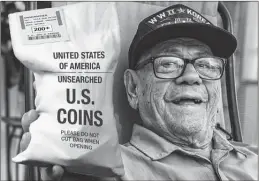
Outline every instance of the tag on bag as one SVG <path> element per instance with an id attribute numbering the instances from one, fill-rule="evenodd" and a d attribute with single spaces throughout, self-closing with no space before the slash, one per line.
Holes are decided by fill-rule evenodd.
<path id="1" fill-rule="evenodd" d="M 114 3 L 101 3 L 85 2 L 62 7 L 16 13 L 9 15 L 11 36 L 15 56 L 28 68 L 33 71 L 35 79 L 34 86 L 36 93 L 35 105 L 40 117 L 30 125 L 31 140 L 27 149 L 13 158 L 13 162 L 24 163 L 42 162 L 52 164 L 62 165 L 69 171 L 75 173 L 105 177 L 119 176 L 124 174 L 119 145 L 113 106 L 113 87 L 114 73 L 120 52 L 120 35 L 118 19 L 116 8 Z"/>
<path id="2" fill-rule="evenodd" d="M 69 40 L 68 34 L 66 29 L 66 25 L 64 19 L 63 10 L 60 8 L 48 8 L 50 9 L 36 10 L 19 13 L 16 15 L 20 24 L 21 33 L 23 44 L 36 44 L 52 42 Z"/>

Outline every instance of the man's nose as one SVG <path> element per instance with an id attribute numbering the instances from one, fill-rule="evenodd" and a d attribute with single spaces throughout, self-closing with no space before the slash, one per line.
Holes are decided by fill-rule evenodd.
<path id="1" fill-rule="evenodd" d="M 200 78 L 198 73 L 196 71 L 193 65 L 191 64 L 187 64 L 185 69 L 182 75 L 176 79 L 176 83 L 179 84 L 186 84 L 191 85 L 196 84 L 198 85 L 202 83 L 202 79 Z"/>

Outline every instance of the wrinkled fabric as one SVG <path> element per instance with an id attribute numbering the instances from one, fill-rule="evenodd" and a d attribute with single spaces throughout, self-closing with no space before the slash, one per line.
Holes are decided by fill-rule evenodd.
<path id="1" fill-rule="evenodd" d="M 138 125 L 134 125 L 133 132 L 130 142 L 122 146 L 122 156 L 125 169 L 125 175 L 119 179 L 122 180 L 258 180 L 258 157 L 256 149 L 253 149 L 242 143 L 230 142 L 225 139 L 217 130 L 214 131 L 213 140 L 213 149 L 211 153 L 211 159 L 209 160 L 197 154 L 183 150 L 182 148 L 173 144 L 149 130 Z"/>
<path id="2" fill-rule="evenodd" d="M 97 3 L 89 2 L 87 3 L 79 3 L 72 5 L 62 7 L 66 27 L 70 40 L 68 41 L 41 43 L 30 45 L 25 45 L 22 41 L 21 26 L 17 14 L 13 14 L 9 15 L 12 41 L 13 48 L 16 56 L 22 63 L 34 73 L 35 80 L 34 85 L 36 92 L 36 98 L 35 100 L 36 110 L 39 114 L 39 118 L 30 125 L 31 140 L 27 149 L 18 155 L 12 160 L 18 163 L 24 163 L 41 162 L 51 164 L 57 164 L 65 167 L 67 171 L 75 173 L 106 177 L 118 175 L 123 175 L 123 167 L 120 153 L 112 100 L 113 94 L 113 74 L 115 70 L 120 52 L 120 36 L 117 11 L 115 3 Z M 74 59 L 70 58 L 58 59 L 54 58 L 53 53 L 58 52 L 80 52 L 94 52 L 103 50 L 104 54 L 103 58 L 80 58 Z M 57 81 L 59 76 L 78 76 L 82 77 L 89 76 L 96 76 L 101 77 L 102 83 L 70 83 Z M 96 62 L 100 63 L 100 69 L 75 69 L 60 70 L 59 62 L 67 63 L 72 66 L 75 62 L 80 63 Z M 71 102 L 71 95 L 75 95 L 74 103 L 68 103 L 68 96 Z M 70 93 L 69 97 L 67 89 Z M 74 136 L 71 132 L 75 132 Z"/>

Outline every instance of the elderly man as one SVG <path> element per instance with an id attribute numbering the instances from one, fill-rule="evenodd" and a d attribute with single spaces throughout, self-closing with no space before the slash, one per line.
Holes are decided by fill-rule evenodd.
<path id="1" fill-rule="evenodd" d="M 220 79 L 223 73 L 226 59 L 234 53 L 236 46 L 236 40 L 234 36 L 210 23 L 206 18 L 188 7 L 181 5 L 174 5 L 148 17 L 141 22 L 129 50 L 129 67 L 124 74 L 124 81 L 127 95 L 130 106 L 138 111 L 142 120 L 142 125 L 134 125 L 131 139 L 126 145 L 121 145 L 122 157 L 125 170 L 125 175 L 119 180 L 257 180 L 257 155 L 252 149 L 241 143 L 228 142 L 224 135 L 216 126 L 216 117 L 220 94 Z M 43 179 L 60 179 L 62 175 L 64 179 L 71 178 L 71 174 L 64 174 L 63 167 L 55 166 L 46 168 L 42 172 Z M 31 111 L 23 117 L 24 132 L 28 131 L 29 124 L 37 118 L 37 111 Z M 30 133 L 25 133 L 21 143 L 23 150 L 28 145 L 30 138 Z M 72 174 L 73 180 L 77 177 L 81 180 L 86 179 Z"/>

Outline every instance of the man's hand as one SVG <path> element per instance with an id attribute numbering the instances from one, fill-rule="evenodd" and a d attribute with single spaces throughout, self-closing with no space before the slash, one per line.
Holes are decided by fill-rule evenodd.
<path id="1" fill-rule="evenodd" d="M 61 166 L 57 165 L 52 166 L 40 167 L 40 172 L 42 181 L 67 181 L 83 181 L 87 180 L 87 181 L 91 180 L 95 180 L 97 179 L 88 176 L 84 176 L 75 174 L 67 173 Z M 35 110 L 31 110 L 23 115 L 22 120 L 22 127 L 24 131 L 20 144 L 21 151 L 23 151 L 27 148 L 29 144 L 31 139 L 31 135 L 29 132 L 29 128 L 31 123 L 35 121 L 39 116 L 37 112 Z"/>
<path id="2" fill-rule="evenodd" d="M 31 135 L 29 132 L 29 128 L 31 123 L 35 121 L 39 116 L 37 112 L 34 110 L 30 110 L 30 111 L 24 114 L 22 118 L 22 127 L 24 131 L 20 144 L 21 151 L 23 151 L 27 148 L 29 144 L 31 139 Z M 40 168 L 41 178 L 43 181 L 47 180 L 60 181 L 64 173 L 64 169 L 61 166 L 57 165 L 53 165 L 55 166 L 42 167 Z"/>

